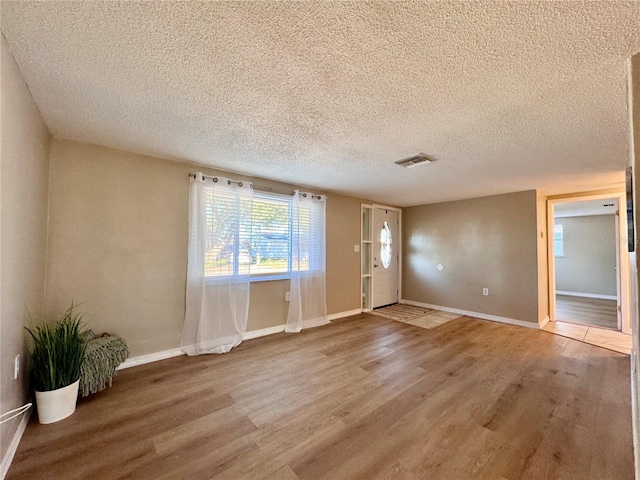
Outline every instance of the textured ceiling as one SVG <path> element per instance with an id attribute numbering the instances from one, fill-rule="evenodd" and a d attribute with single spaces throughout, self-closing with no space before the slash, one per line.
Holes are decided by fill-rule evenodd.
<path id="1" fill-rule="evenodd" d="M 556 204 L 554 208 L 554 217 L 557 218 L 582 216 L 601 215 L 610 215 L 614 214 L 618 208 L 618 198 L 608 198 L 610 199 L 589 200 L 561 203 Z"/>
<path id="2" fill-rule="evenodd" d="M 209 165 L 232 171 L 360 196 L 404 206 L 537 188 L 549 193 L 588 189 L 623 182 L 629 147 L 625 59 L 640 49 L 640 3 L 634 2 L 301 2 L 146 2 L 2 2 L 2 28 L 52 135 L 141 153 Z M 408 170 L 392 162 L 419 152 L 435 157 L 437 162 Z"/>

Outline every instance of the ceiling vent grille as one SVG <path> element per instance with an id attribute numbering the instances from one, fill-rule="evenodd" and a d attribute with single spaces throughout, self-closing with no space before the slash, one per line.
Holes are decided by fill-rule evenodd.
<path id="1" fill-rule="evenodd" d="M 431 163 L 435 161 L 435 159 L 428 157 L 426 154 L 420 153 L 419 154 L 400 160 L 396 161 L 395 163 L 400 166 L 406 168 L 412 168 L 422 164 Z"/>

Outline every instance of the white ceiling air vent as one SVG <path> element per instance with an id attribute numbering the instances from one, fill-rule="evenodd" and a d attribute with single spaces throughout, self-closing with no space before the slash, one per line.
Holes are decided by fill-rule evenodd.
<path id="1" fill-rule="evenodd" d="M 411 168 L 422 164 L 431 163 L 435 161 L 435 159 L 428 157 L 426 154 L 420 153 L 415 155 L 395 162 L 396 164 L 405 168 Z"/>

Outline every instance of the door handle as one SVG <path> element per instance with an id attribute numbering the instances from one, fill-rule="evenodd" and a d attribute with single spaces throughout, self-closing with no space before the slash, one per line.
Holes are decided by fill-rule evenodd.
<path id="1" fill-rule="evenodd" d="M 373 265 L 375 269 L 376 268 L 378 267 L 378 264 L 375 264 Z"/>

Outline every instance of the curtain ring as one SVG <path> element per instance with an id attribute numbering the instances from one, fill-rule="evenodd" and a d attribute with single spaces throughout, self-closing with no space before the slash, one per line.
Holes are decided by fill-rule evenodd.
<path id="1" fill-rule="evenodd" d="M 238 186 L 241 187 L 243 187 L 243 182 L 238 182 Z"/>
<path id="2" fill-rule="evenodd" d="M 214 183 L 217 183 L 218 182 L 218 178 L 216 177 L 214 177 L 213 180 Z"/>
<path id="3" fill-rule="evenodd" d="M 308 194 L 304 193 L 302 194 L 305 199 L 307 196 L 307 195 Z"/>
<path id="4" fill-rule="evenodd" d="M 231 185 L 231 181 L 229 180 L 227 180 L 228 185 Z"/>

